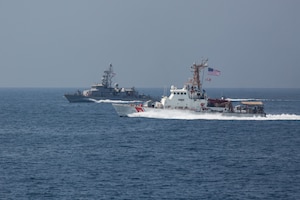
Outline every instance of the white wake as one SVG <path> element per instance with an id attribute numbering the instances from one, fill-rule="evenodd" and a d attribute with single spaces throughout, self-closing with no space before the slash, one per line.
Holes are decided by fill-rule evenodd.
<path id="1" fill-rule="evenodd" d="M 112 100 L 108 99 L 104 100 L 96 100 L 91 98 L 88 100 L 90 100 L 96 103 L 113 103 L 124 104 L 128 104 L 133 103 L 131 104 L 138 103 L 142 102 L 143 101 L 134 100 L 130 101 L 116 100 Z"/>
<path id="2" fill-rule="evenodd" d="M 146 112 L 142 112 L 134 113 L 127 116 L 132 117 L 142 117 L 146 118 L 165 119 L 170 119 L 191 120 L 249 120 L 269 121 L 274 120 L 300 120 L 300 115 L 292 114 L 267 114 L 266 117 L 249 117 L 227 116 L 223 116 L 222 114 L 218 113 L 195 113 L 187 111 L 169 110 L 162 110 L 156 109 L 158 110 L 150 110 Z"/>

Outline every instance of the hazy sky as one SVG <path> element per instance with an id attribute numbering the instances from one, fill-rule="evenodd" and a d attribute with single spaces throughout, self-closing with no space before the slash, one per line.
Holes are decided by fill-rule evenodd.
<path id="1" fill-rule="evenodd" d="M 195 62 L 200 62 L 202 58 L 208 58 L 210 66 L 221 71 L 221 76 L 212 78 L 212 82 L 204 82 L 204 87 L 260 87 L 265 88 L 274 87 L 300 87 L 300 0 L 294 0 L 25 0 L 0 0 L 0 87 L 88 87 L 92 84 L 100 81 L 104 70 L 112 63 L 117 76 L 115 80 L 122 87 L 168 87 L 173 84 L 180 87 L 191 77 L 190 66 Z"/>

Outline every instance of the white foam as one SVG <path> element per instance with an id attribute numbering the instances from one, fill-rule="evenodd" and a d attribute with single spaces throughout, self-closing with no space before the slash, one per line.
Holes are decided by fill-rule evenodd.
<path id="1" fill-rule="evenodd" d="M 96 103 L 114 103 L 123 104 L 138 103 L 143 101 L 136 101 L 138 100 L 134 101 L 130 101 L 116 100 L 104 99 L 106 100 L 96 100 L 91 98 L 88 100 L 90 100 Z"/>
<path id="2" fill-rule="evenodd" d="M 251 98 L 226 98 L 226 100 L 233 102 L 251 101 L 256 101 L 271 102 L 299 102 L 299 100 L 285 99 L 267 99 Z"/>
<path id="3" fill-rule="evenodd" d="M 249 101 L 262 101 L 265 99 L 261 99 L 247 98 L 240 98 L 242 99 L 238 98 L 240 99 L 230 98 L 226 98 L 226 100 L 233 102 Z"/>
<path id="4" fill-rule="evenodd" d="M 170 119 L 191 120 L 249 120 L 263 121 L 278 120 L 300 120 L 300 115 L 292 114 L 267 114 L 266 117 L 249 117 L 227 116 L 223 116 L 222 114 L 218 113 L 194 113 L 189 111 L 173 110 L 162 110 L 158 109 L 156 110 L 150 110 L 146 112 L 142 112 L 134 113 L 127 116 L 132 117 L 143 117 L 147 118 L 164 119 Z"/>
<path id="5" fill-rule="evenodd" d="M 267 114 L 267 119 L 270 120 L 300 120 L 300 115 L 292 114 Z"/>

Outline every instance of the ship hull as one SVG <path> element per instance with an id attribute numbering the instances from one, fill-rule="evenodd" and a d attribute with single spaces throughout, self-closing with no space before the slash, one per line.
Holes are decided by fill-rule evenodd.
<path id="1" fill-rule="evenodd" d="M 129 101 L 146 101 L 150 99 L 148 98 L 143 96 L 141 97 L 137 97 L 131 96 L 133 97 L 127 96 L 128 97 L 112 96 L 107 96 L 103 97 L 97 96 L 88 96 L 73 94 L 65 94 L 64 97 L 71 103 L 91 103 L 96 102 L 102 100 L 112 100 Z"/>
<path id="2" fill-rule="evenodd" d="M 112 104 L 117 113 L 120 117 L 127 117 L 131 114 L 139 112 L 136 110 L 136 106 L 125 104 Z"/>
<path id="3" fill-rule="evenodd" d="M 117 113 L 120 117 L 128 117 L 135 113 L 137 113 L 150 112 L 148 111 L 159 113 L 166 111 L 172 111 L 176 112 L 177 115 L 179 110 L 182 114 L 187 113 L 192 113 L 198 115 L 209 114 L 213 114 L 230 117 L 266 117 L 266 113 L 250 113 L 230 112 L 218 112 L 206 110 L 207 111 L 197 111 L 186 109 L 168 109 L 160 108 L 144 107 L 139 105 L 125 104 L 112 104 Z"/>
<path id="4" fill-rule="evenodd" d="M 90 99 L 92 98 L 88 98 L 84 96 L 80 95 L 66 95 L 68 94 L 64 95 L 64 96 L 70 103 L 83 102 L 94 102 Z"/>

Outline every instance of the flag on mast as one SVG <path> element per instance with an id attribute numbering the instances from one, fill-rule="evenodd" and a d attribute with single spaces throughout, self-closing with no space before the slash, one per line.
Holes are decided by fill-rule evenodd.
<path id="1" fill-rule="evenodd" d="M 221 72 L 220 71 L 209 67 L 208 70 L 208 75 L 219 76 Z"/>

